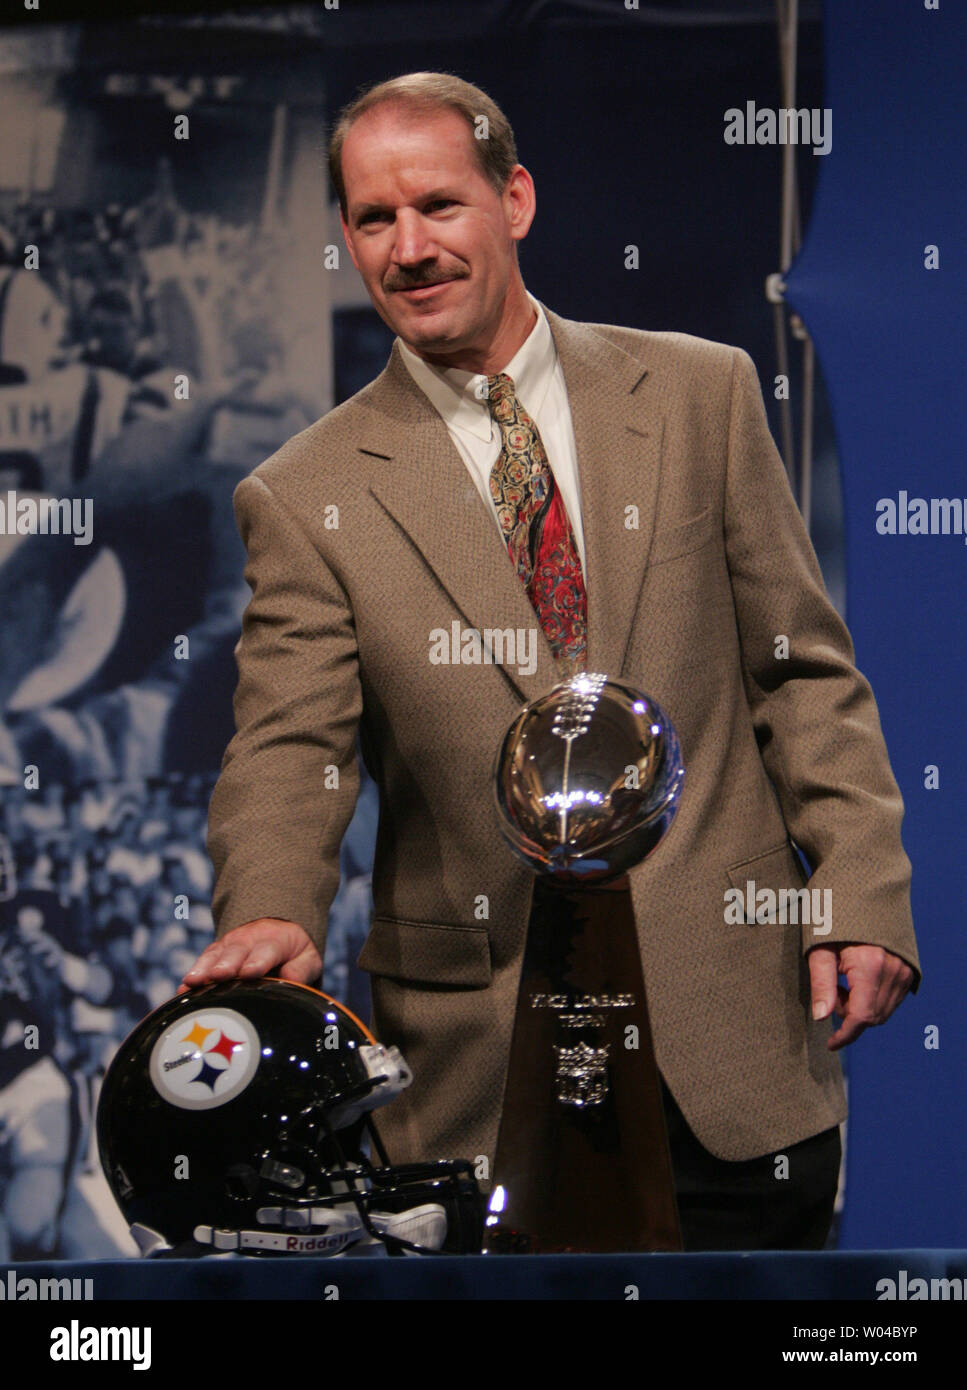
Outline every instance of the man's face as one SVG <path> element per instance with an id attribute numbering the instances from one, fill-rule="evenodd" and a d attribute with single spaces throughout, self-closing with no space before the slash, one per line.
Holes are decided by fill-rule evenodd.
<path id="1" fill-rule="evenodd" d="M 398 336 L 422 356 L 441 359 L 492 342 L 500 324 L 512 274 L 516 274 L 515 244 L 526 234 L 534 213 L 533 185 L 527 172 L 517 165 L 501 195 L 490 185 L 476 163 L 473 135 L 464 119 L 453 110 L 419 114 L 387 103 L 366 113 L 351 127 L 343 146 L 342 165 L 348 208 L 343 228 L 350 254 L 381 317 Z"/>

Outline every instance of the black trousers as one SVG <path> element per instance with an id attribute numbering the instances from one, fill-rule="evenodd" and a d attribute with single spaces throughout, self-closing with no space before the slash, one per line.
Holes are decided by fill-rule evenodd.
<path id="1" fill-rule="evenodd" d="M 662 1093 L 685 1251 L 800 1249 L 817 1250 L 824 1248 L 831 1226 L 841 1155 L 838 1125 L 806 1140 L 749 1161 L 731 1162 L 714 1157 L 698 1142 L 662 1078 Z M 777 1177 L 776 1157 L 781 1153 L 788 1159 L 788 1178 Z"/>

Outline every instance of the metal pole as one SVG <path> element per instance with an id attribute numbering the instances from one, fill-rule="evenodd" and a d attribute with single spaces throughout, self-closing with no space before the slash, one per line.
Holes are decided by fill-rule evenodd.
<path id="1" fill-rule="evenodd" d="M 797 483 L 792 404 L 788 399 L 780 402 L 780 421 L 784 462 L 808 530 L 811 519 L 813 456 L 813 425 L 815 382 L 815 350 L 803 323 L 797 315 L 791 315 L 789 326 L 794 336 L 803 342 L 802 371 L 802 400 L 800 453 Z M 780 274 L 770 278 L 779 369 L 787 378 L 789 360 L 783 299 L 785 286 L 783 278 L 801 246 L 802 231 L 797 172 L 797 151 L 794 142 L 783 145 L 780 242 Z M 796 109 L 797 46 L 798 42 L 798 0 L 776 0 L 783 108 L 790 110 Z"/>
<path id="2" fill-rule="evenodd" d="M 273 115 L 272 130 L 261 217 L 261 230 L 268 233 L 274 228 L 277 219 L 280 185 L 286 138 L 287 110 L 286 106 L 280 103 L 275 106 Z"/>

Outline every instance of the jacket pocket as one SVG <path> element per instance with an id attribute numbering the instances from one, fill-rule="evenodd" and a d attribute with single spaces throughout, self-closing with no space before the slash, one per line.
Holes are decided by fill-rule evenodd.
<path id="1" fill-rule="evenodd" d="M 663 563 L 701 548 L 717 534 L 719 525 L 716 515 L 711 507 L 707 507 L 700 513 L 676 526 L 656 531 L 648 558 L 649 566 Z"/>
<path id="2" fill-rule="evenodd" d="M 797 923 L 800 919 L 798 894 L 806 881 L 799 860 L 790 842 L 786 841 L 781 845 L 728 867 L 726 872 L 734 893 L 730 896 L 734 909 L 740 912 L 739 920 L 749 925 Z M 764 891 L 765 895 L 757 901 L 756 896 Z M 735 916 L 728 916 L 726 921 L 735 921 Z M 749 916 L 750 905 L 755 915 Z"/>
<path id="3" fill-rule="evenodd" d="M 358 959 L 358 965 L 372 974 L 405 981 L 472 988 L 486 988 L 492 979 L 489 936 L 485 928 L 442 925 L 375 916 L 369 934 Z"/>

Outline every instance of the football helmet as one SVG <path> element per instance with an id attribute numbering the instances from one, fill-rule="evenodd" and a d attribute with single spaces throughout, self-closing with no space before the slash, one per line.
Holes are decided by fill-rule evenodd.
<path id="1" fill-rule="evenodd" d="M 453 1161 L 391 1166 L 370 1113 L 395 1098 L 413 1079 L 397 1047 L 382 1047 L 365 1025 L 336 1000 L 308 986 L 266 978 L 215 983 L 170 999 L 145 1018 L 125 1040 L 108 1069 L 99 1098 L 96 1126 L 100 1157 L 109 1184 L 142 1254 L 200 1255 L 213 1253 L 338 1255 L 343 1252 L 454 1253 L 480 1252 L 484 1204 L 469 1162 Z"/>

